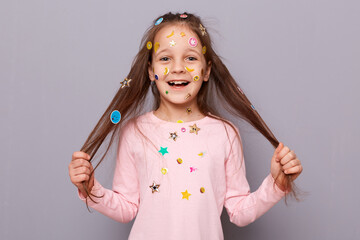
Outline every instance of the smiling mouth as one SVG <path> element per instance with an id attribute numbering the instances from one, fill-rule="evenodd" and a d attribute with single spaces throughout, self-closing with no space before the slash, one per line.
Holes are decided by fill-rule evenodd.
<path id="1" fill-rule="evenodd" d="M 184 81 L 170 81 L 167 83 L 171 86 L 187 86 L 189 83 L 190 82 Z"/>

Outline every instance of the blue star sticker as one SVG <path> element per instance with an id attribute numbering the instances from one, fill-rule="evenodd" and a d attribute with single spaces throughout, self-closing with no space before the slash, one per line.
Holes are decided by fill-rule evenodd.
<path id="1" fill-rule="evenodd" d="M 166 146 L 166 148 L 160 147 L 161 149 L 157 152 L 160 152 L 164 157 L 165 153 L 168 153 L 167 148 Z"/>

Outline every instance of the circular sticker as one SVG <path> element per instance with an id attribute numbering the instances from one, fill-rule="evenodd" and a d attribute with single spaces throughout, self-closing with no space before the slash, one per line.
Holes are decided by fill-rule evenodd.
<path id="1" fill-rule="evenodd" d="M 205 188 L 203 187 L 201 187 L 200 190 L 201 193 L 204 193 L 205 192 Z"/>
<path id="2" fill-rule="evenodd" d="M 180 158 L 177 159 L 178 164 L 180 164 L 184 161 Z"/>
<path id="3" fill-rule="evenodd" d="M 121 115 L 119 111 L 118 110 L 114 110 L 111 114 L 110 118 L 111 122 L 115 124 L 119 123 L 121 119 Z"/>
<path id="4" fill-rule="evenodd" d="M 194 76 L 193 80 L 196 81 L 200 80 L 199 79 L 199 76 L 195 75 L 197 76 Z"/>
<path id="5" fill-rule="evenodd" d="M 160 24 L 163 20 L 163 18 L 159 18 L 155 23 L 155 26 Z"/>
<path id="6" fill-rule="evenodd" d="M 152 42 L 150 41 L 148 41 L 146 47 L 147 45 L 147 49 L 150 50 L 152 47 Z"/>
<path id="7" fill-rule="evenodd" d="M 161 171 L 164 176 L 168 171 L 168 169 L 166 168 L 162 168 Z"/>
<path id="8" fill-rule="evenodd" d="M 202 54 L 205 54 L 206 52 L 206 46 L 203 46 L 202 50 Z"/>
<path id="9" fill-rule="evenodd" d="M 183 132 L 186 132 L 186 129 L 185 128 L 181 128 L 182 133 Z"/>
<path id="10" fill-rule="evenodd" d="M 158 80 L 159 79 L 157 74 L 155 74 L 155 79 Z"/>
<path id="11" fill-rule="evenodd" d="M 190 46 L 195 47 L 196 47 L 198 42 L 196 38 L 192 37 L 188 39 L 190 40 L 188 42 Z"/>

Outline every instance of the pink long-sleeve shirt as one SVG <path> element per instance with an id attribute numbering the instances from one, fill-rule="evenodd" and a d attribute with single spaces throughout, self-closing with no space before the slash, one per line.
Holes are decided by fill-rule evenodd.
<path id="1" fill-rule="evenodd" d="M 194 239 L 219 240 L 224 239 L 220 218 L 224 205 L 232 223 L 238 226 L 244 226 L 251 223 L 265 213 L 286 194 L 277 187 L 271 174 L 266 177 L 258 189 L 251 193 L 246 177 L 244 159 L 241 140 L 236 137 L 238 130 L 234 131 L 230 125 L 216 119 L 206 117 L 196 121 L 180 123 L 168 122 L 157 118 L 151 111 L 138 118 L 137 124 L 142 134 L 137 131 L 133 122 L 129 122 L 123 129 L 120 135 L 118 152 L 112 190 L 103 188 L 96 179 L 91 193 L 100 196 L 104 194 L 103 198 L 93 198 L 99 203 L 95 203 L 88 199 L 89 206 L 103 214 L 119 222 L 127 223 L 136 217 L 129 236 L 130 240 Z M 85 201 L 84 195 L 78 192 L 80 198 Z"/>

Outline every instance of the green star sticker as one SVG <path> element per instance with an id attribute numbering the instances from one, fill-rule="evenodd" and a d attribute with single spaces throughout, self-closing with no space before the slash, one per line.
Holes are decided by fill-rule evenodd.
<path id="1" fill-rule="evenodd" d="M 168 153 L 167 148 L 168 147 L 162 148 L 164 147 L 160 147 L 161 149 L 157 152 L 160 152 L 164 157 L 165 153 Z"/>

